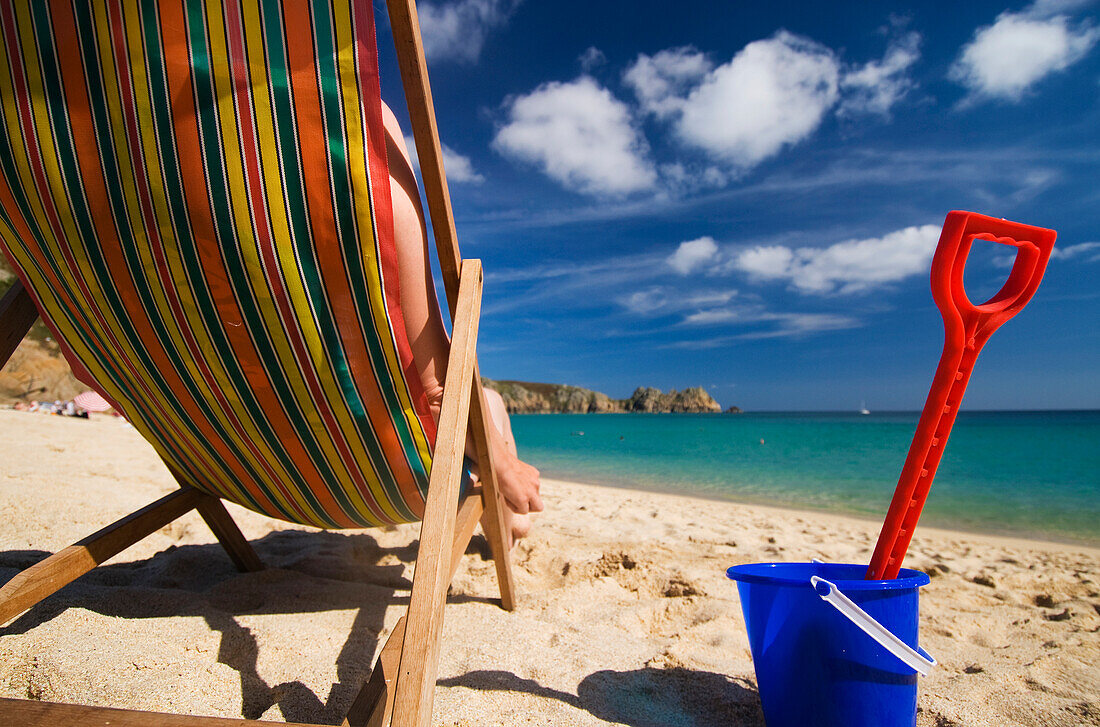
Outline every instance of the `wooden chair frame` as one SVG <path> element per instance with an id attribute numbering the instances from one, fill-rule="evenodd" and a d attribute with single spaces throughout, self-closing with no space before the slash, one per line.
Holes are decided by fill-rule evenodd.
<path id="1" fill-rule="evenodd" d="M 462 260 L 459 250 L 414 0 L 388 0 L 387 5 L 452 321 L 452 345 L 409 605 L 381 650 L 369 678 L 356 697 L 342 725 L 351 726 L 427 727 L 430 723 L 442 630 L 443 611 L 448 587 L 482 515 L 500 586 L 502 607 L 512 611 L 515 601 L 507 534 L 504 529 L 504 500 L 500 493 L 490 447 L 490 418 L 475 356 L 483 277 L 479 260 Z M 260 570 L 263 565 L 218 498 L 185 486 L 20 572 L 0 589 L 0 625 L 5 623 L 111 557 L 193 509 L 197 510 L 240 571 Z M 218 727 L 280 723 L 167 714 L 13 699 L 0 699 L 0 716 L 6 722 L 24 725 L 164 725 L 170 727 Z M 0 300 L 0 365 L 1 369 L 39 316 L 31 297 L 18 281 Z M 477 448 L 481 484 L 459 502 L 468 426 Z"/>

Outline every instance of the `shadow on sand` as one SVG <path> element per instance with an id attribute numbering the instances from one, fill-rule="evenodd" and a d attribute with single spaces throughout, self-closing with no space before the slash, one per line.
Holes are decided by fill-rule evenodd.
<path id="1" fill-rule="evenodd" d="M 267 568 L 259 573 L 238 574 L 218 544 L 171 547 L 145 560 L 101 566 L 49 597 L 0 630 L 0 636 L 26 633 L 74 606 L 110 616 L 134 619 L 199 615 L 220 635 L 218 661 L 234 669 L 240 676 L 244 718 L 257 718 L 277 703 L 286 721 L 339 724 L 368 675 L 388 605 L 408 603 L 409 582 L 403 564 L 414 561 L 419 542 L 387 549 L 366 533 L 274 531 L 251 543 Z M 556 690 L 503 671 L 473 671 L 456 678 L 439 680 L 438 685 L 523 693 L 559 700 L 605 721 L 635 727 L 763 727 L 758 695 L 751 684 L 714 673 L 679 668 L 624 671 L 601 670 L 587 676 L 579 683 L 576 694 Z M 337 679 L 325 698 L 298 681 L 269 685 L 258 673 L 259 646 L 253 633 L 237 617 L 255 614 L 302 613 L 357 609 L 354 623 L 337 659 Z M 0 551 L 0 584 L 50 554 L 39 550 Z M 488 543 L 478 534 L 466 552 L 489 558 Z M 492 599 L 458 595 L 447 599 L 452 603 L 475 601 L 497 603 Z"/>
<path id="2" fill-rule="evenodd" d="M 74 606 L 110 616 L 134 619 L 200 615 L 220 636 L 218 660 L 240 674 L 243 702 L 242 717 L 255 719 L 277 703 L 286 721 L 339 724 L 369 673 L 388 605 L 408 603 L 409 582 L 402 564 L 414 562 L 419 542 L 385 549 L 369 534 L 286 530 L 272 532 L 251 544 L 267 568 L 257 573 L 238 574 L 219 544 L 173 546 L 145 560 L 100 566 L 49 597 L 0 630 L 0 636 L 26 633 Z M 254 634 L 236 618 L 250 614 L 301 613 L 357 609 L 353 625 L 337 659 L 337 681 L 324 699 L 299 681 L 268 685 L 257 671 L 259 648 Z M 0 584 L 51 554 L 38 550 L 0 551 Z M 474 538 L 466 552 L 488 557 L 488 544 L 480 534 Z M 459 595 L 447 599 L 452 603 L 474 601 L 497 603 L 492 599 Z"/>
<path id="3" fill-rule="evenodd" d="M 589 713 L 600 720 L 634 727 L 765 727 L 758 694 L 750 683 L 714 673 L 681 668 L 646 668 L 628 671 L 601 670 L 590 674 L 579 683 L 576 695 L 547 687 L 504 671 L 473 671 L 456 678 L 439 680 L 439 686 L 459 686 L 480 690 L 495 690 L 529 694 L 558 700 Z"/>

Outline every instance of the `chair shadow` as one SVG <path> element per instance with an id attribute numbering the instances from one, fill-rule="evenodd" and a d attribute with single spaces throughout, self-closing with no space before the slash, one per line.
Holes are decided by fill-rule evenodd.
<path id="1" fill-rule="evenodd" d="M 521 678 L 510 672 L 495 670 L 472 671 L 458 677 L 437 681 L 438 686 L 459 686 L 473 689 L 518 692 L 558 700 L 589 713 L 602 721 L 639 727 L 765 727 L 757 690 L 749 682 L 714 673 L 683 668 L 645 668 L 628 671 L 601 670 L 588 675 L 578 684 L 576 695 L 540 685 L 534 680 Z"/>
<path id="2" fill-rule="evenodd" d="M 144 560 L 106 565 L 94 569 L 36 605 L 0 630 L 0 636 L 25 633 L 55 618 L 71 606 L 84 608 L 108 616 L 134 619 L 200 615 L 220 636 L 218 660 L 240 674 L 244 718 L 256 719 L 277 703 L 286 721 L 339 724 L 371 670 L 371 658 L 378 643 L 388 605 L 407 604 L 411 581 L 404 576 L 404 564 L 414 562 L 420 541 L 385 549 L 370 534 L 284 530 L 270 533 L 250 543 L 267 568 L 255 573 L 238 573 L 219 544 L 172 546 Z M 288 614 L 357 609 L 352 627 L 337 659 L 337 679 L 324 699 L 299 681 L 270 685 L 258 674 L 259 645 L 254 634 L 236 617 L 257 614 Z M 0 585 L 51 554 L 40 550 L 0 551 Z M 466 551 L 485 558 L 489 546 L 478 534 Z M 448 597 L 449 603 L 498 601 L 491 598 L 461 595 Z"/>

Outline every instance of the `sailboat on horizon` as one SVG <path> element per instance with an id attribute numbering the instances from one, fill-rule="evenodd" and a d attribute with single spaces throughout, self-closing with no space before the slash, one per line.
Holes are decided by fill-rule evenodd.
<path id="1" fill-rule="evenodd" d="M 871 413 L 866 407 L 865 401 L 861 400 L 861 403 L 859 411 L 860 415 L 868 415 Z"/>

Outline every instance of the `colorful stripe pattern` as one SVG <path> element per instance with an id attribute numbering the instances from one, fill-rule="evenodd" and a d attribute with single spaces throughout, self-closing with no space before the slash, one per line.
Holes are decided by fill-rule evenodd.
<path id="1" fill-rule="evenodd" d="M 75 367 L 147 437 L 180 481 L 271 516 L 321 527 L 357 527 L 418 520 L 422 515 L 435 430 L 399 313 L 393 226 L 371 4 L 359 0 L 0 0 L 0 243 Z"/>

